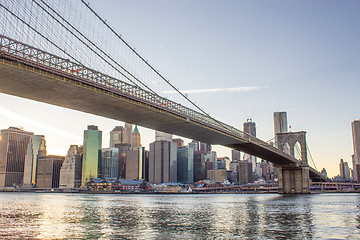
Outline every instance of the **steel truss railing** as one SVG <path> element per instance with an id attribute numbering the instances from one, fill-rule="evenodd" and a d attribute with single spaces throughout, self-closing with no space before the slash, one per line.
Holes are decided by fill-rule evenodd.
<path id="1" fill-rule="evenodd" d="M 231 126 L 225 124 L 196 111 L 138 87 L 125 82 L 79 64 L 72 62 L 68 59 L 63 58 L 28 45 L 2 35 L 0 35 L 0 48 L 1 54 L 16 58 L 39 67 L 44 67 L 51 71 L 59 73 L 68 77 L 73 78 L 91 83 L 93 83 L 99 87 L 104 87 L 108 90 L 137 100 L 155 107 L 180 116 L 198 123 L 206 125 L 215 129 L 242 139 L 248 139 L 250 136 L 239 130 Z"/>

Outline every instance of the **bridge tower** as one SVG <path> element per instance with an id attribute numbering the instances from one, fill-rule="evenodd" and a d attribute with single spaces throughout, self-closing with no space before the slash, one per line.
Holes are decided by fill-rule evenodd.
<path id="1" fill-rule="evenodd" d="M 310 193 L 309 169 L 307 155 L 306 132 L 300 131 L 301 132 L 276 133 L 277 147 L 283 151 L 295 157 L 296 150 L 300 150 L 300 155 L 299 159 L 302 163 L 299 165 L 278 165 L 278 173 L 279 193 L 285 193 L 283 194 L 294 193 Z M 298 147 L 299 145 L 299 149 L 295 149 Z"/>

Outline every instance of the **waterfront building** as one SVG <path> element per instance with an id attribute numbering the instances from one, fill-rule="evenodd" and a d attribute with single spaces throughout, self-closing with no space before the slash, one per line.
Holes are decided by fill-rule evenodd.
<path id="1" fill-rule="evenodd" d="M 83 146 L 79 147 L 78 145 L 71 145 L 68 151 L 64 161 L 60 170 L 60 174 L 59 187 L 62 188 L 79 188 L 81 185 L 82 166 L 82 162 Z"/>
<path id="2" fill-rule="evenodd" d="M 179 182 L 185 184 L 192 184 L 194 181 L 194 149 L 185 147 L 179 147 L 177 150 L 177 182 Z"/>
<path id="3" fill-rule="evenodd" d="M 353 147 L 354 151 L 354 155 L 353 168 L 356 175 L 356 178 L 357 182 L 360 182 L 360 120 L 354 120 L 351 125 L 352 129 Z"/>
<path id="4" fill-rule="evenodd" d="M 184 141 L 182 139 L 178 138 L 177 139 L 173 139 L 171 140 L 177 144 L 177 148 L 184 146 Z"/>
<path id="5" fill-rule="evenodd" d="M 216 169 L 212 170 L 207 170 L 207 179 L 212 180 L 215 182 L 225 182 L 223 181 L 227 180 L 227 170 L 225 169 Z"/>
<path id="6" fill-rule="evenodd" d="M 170 182 L 177 182 L 177 144 L 171 141 L 171 138 L 170 141 L 164 140 L 157 140 L 150 144 L 149 163 L 149 183 L 156 184 Z M 160 139 L 169 139 L 169 136 L 164 135 L 163 134 L 164 138 L 157 138 Z"/>
<path id="7" fill-rule="evenodd" d="M 60 172 L 61 166 L 65 159 L 66 158 L 62 156 L 46 155 L 38 155 L 37 183 L 36 186 L 38 188 L 59 188 Z"/>
<path id="8" fill-rule="evenodd" d="M 43 135 L 32 135 L 30 138 L 25 157 L 24 170 L 23 183 L 23 187 L 27 187 L 36 186 L 36 182 L 38 155 L 46 155 L 46 143 L 45 139 Z"/>
<path id="9" fill-rule="evenodd" d="M 34 133 L 25 131 L 19 128 L 9 127 L 10 128 L 1 130 L 0 141 L 0 188 L 6 187 L 10 187 L 22 184 L 24 169 L 25 157 L 30 138 Z"/>
<path id="10" fill-rule="evenodd" d="M 205 155 L 206 155 L 205 151 L 194 151 L 194 175 L 194 182 L 198 182 L 198 181 L 206 179 L 205 160 Z M 190 147 L 189 148 L 190 150 Z"/>
<path id="11" fill-rule="evenodd" d="M 117 148 L 102 148 L 101 151 L 101 158 L 99 166 L 100 166 L 100 176 L 98 177 L 105 178 L 118 178 L 119 174 L 118 169 L 119 171 L 119 149 Z"/>
<path id="12" fill-rule="evenodd" d="M 124 132 L 124 143 L 127 143 L 131 145 L 132 143 L 132 133 L 133 131 L 132 124 L 128 123 L 125 123 Z"/>
<path id="13" fill-rule="evenodd" d="M 141 146 L 141 138 L 140 133 L 137 127 L 137 125 L 135 125 L 134 131 L 132 133 L 132 147 L 135 148 L 140 148 Z"/>
<path id="14" fill-rule="evenodd" d="M 99 173 L 99 169 L 98 168 L 99 164 L 100 152 L 102 140 L 102 131 L 99 131 L 97 126 L 91 125 L 84 132 L 83 157 L 82 174 L 82 182 L 80 186 L 85 187 L 87 182 L 91 180 L 91 178 L 97 178 Z"/>
<path id="15" fill-rule="evenodd" d="M 116 126 L 110 133 L 110 148 L 115 147 L 116 144 L 123 144 L 125 141 L 125 137 L 124 139 L 125 132 L 124 127 L 120 126 Z"/>
<path id="16" fill-rule="evenodd" d="M 253 178 L 252 163 L 245 160 L 246 161 L 239 161 L 238 163 L 239 183 L 244 184 L 250 183 L 253 182 Z"/>
<path id="17" fill-rule="evenodd" d="M 130 150 L 126 152 L 126 179 L 131 179 L 140 180 L 145 178 L 145 155 L 146 157 L 145 148 L 143 147 L 135 147 Z"/>

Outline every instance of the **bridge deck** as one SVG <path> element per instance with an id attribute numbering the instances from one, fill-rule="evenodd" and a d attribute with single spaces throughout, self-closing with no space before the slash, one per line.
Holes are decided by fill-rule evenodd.
<path id="1" fill-rule="evenodd" d="M 204 142 L 226 146 L 254 155 L 278 165 L 291 165 L 298 166 L 302 163 L 289 155 L 281 151 L 258 139 L 246 134 L 233 134 L 213 126 L 207 123 L 164 107 L 160 104 L 145 101 L 120 91 L 114 91 L 113 89 L 99 85 L 81 78 L 60 72 L 54 69 L 12 55 L 4 51 L 0 51 L 0 92 L 55 105 L 85 112 L 131 123 L 157 130 L 170 133 Z M 311 178 L 319 177 L 319 174 L 311 168 L 310 173 Z"/>

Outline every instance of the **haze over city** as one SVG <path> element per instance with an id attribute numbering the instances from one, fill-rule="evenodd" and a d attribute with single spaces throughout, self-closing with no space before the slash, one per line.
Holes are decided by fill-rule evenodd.
<path id="1" fill-rule="evenodd" d="M 350 163 L 353 152 L 351 133 L 351 122 L 359 118 L 356 108 L 359 70 L 359 31 L 355 24 L 359 22 L 360 3 L 356 1 L 347 1 L 345 5 L 338 1 L 228 1 L 224 2 L 214 1 L 106 1 L 90 1 L 90 5 L 102 16 L 106 16 L 107 22 L 144 56 L 164 75 L 213 117 L 242 130 L 242 124 L 250 117 L 256 124 L 258 137 L 266 142 L 274 137 L 273 120 L 273 111 L 288 111 L 288 122 L 292 131 L 306 131 L 308 145 L 318 170 L 325 167 L 330 177 L 339 174 L 339 162 L 341 158 Z M 0 94 L 1 130 L 10 126 L 22 126 L 26 130 L 46 136 L 48 153 L 65 155 L 70 144 L 81 144 L 86 126 L 92 124 L 96 125 L 104 132 L 103 147 L 108 146 L 108 132 L 121 122 L 71 110 L 6 95 Z M 142 137 L 142 145 L 147 148 L 154 139 L 154 131 L 139 127 Z M 230 156 L 230 149 L 214 146 L 219 156 Z"/>

